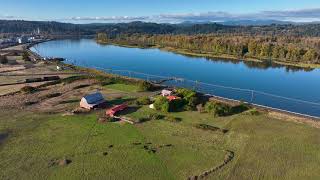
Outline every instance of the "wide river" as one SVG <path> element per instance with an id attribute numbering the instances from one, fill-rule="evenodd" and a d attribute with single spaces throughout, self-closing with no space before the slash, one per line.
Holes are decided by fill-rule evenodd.
<path id="1" fill-rule="evenodd" d="M 44 57 L 62 57 L 66 59 L 66 63 L 74 64 L 81 66 L 108 69 L 112 69 L 112 72 L 139 78 L 151 79 L 156 77 L 139 74 L 133 72 L 139 72 L 147 74 L 169 77 L 179 77 L 179 81 L 166 82 L 166 83 L 181 86 L 197 88 L 197 90 L 219 96 L 240 100 L 251 101 L 257 104 L 269 106 L 286 110 L 320 117 L 320 69 L 302 69 L 298 68 L 281 66 L 270 63 L 262 63 L 226 60 L 215 60 L 206 58 L 192 57 L 177 54 L 156 49 L 150 49 L 128 48 L 109 45 L 100 45 L 91 39 L 81 39 L 79 40 L 59 40 L 42 43 L 35 46 L 31 49 Z M 254 93 L 244 90 L 239 90 L 236 88 L 254 90 Z M 125 70 L 134 71 L 130 73 L 115 70 Z M 234 87 L 235 89 L 221 87 L 221 86 Z M 199 82 L 208 83 L 203 84 Z"/>

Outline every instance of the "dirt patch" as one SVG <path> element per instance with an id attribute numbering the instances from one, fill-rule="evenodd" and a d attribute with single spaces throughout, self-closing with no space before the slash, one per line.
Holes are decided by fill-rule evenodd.
<path id="1" fill-rule="evenodd" d="M 269 116 L 276 119 L 292 122 L 298 123 L 311 125 L 311 126 L 316 128 L 320 128 L 320 120 L 314 120 L 307 118 L 303 117 L 295 116 L 288 114 L 279 112 L 271 111 L 268 113 L 268 117 Z"/>
<path id="2" fill-rule="evenodd" d="M 70 164 L 71 162 L 72 164 L 72 160 L 64 158 L 62 159 L 54 159 L 50 160 L 49 165 L 49 167 L 60 166 L 66 166 Z"/>

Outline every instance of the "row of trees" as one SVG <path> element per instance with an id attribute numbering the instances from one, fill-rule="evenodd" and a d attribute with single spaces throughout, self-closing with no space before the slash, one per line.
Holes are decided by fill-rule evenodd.
<path id="1" fill-rule="evenodd" d="M 111 37 L 104 33 L 100 33 L 96 36 L 99 43 L 107 42 L 106 43 L 110 42 L 147 47 L 153 46 L 168 47 L 187 50 L 191 52 L 200 53 L 209 53 L 218 56 L 227 55 L 231 55 L 238 58 L 249 58 L 284 61 L 291 62 L 316 63 L 320 63 L 320 38 L 284 37 L 260 36 L 262 37 L 244 36 L 216 35 L 156 35 L 134 34 L 121 34 Z"/>
<path id="2" fill-rule="evenodd" d="M 40 28 L 41 34 L 60 35 L 94 35 L 98 32 L 106 32 L 113 35 L 124 34 L 134 34 L 134 33 L 155 35 L 153 34 L 183 34 L 187 35 L 210 34 L 246 35 L 257 36 L 255 35 L 270 36 L 280 36 L 287 35 L 299 37 L 320 37 L 320 24 L 290 25 L 275 25 L 277 24 L 261 26 L 263 25 L 249 26 L 231 26 L 214 23 L 200 24 L 163 24 L 139 22 L 108 24 L 76 24 L 55 22 L 37 21 L 6 20 L 0 20 L 0 33 L 14 33 L 12 34 L 21 33 L 31 33 Z"/>

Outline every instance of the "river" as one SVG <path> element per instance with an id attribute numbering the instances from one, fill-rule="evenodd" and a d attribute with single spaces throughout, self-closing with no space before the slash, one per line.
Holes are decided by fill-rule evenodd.
<path id="1" fill-rule="evenodd" d="M 45 57 L 62 57 L 66 59 L 66 63 L 87 67 L 110 69 L 115 73 L 146 79 L 146 76 L 133 73 L 128 73 L 115 70 L 127 70 L 160 76 L 173 77 L 178 77 L 180 81 L 173 81 L 168 83 L 175 84 L 198 89 L 200 91 L 228 98 L 249 101 L 257 104 L 269 106 L 286 110 L 320 117 L 320 69 L 309 69 L 281 66 L 268 62 L 262 63 L 231 60 L 221 60 L 186 56 L 164 51 L 157 49 L 151 49 L 129 48 L 110 45 L 103 45 L 97 44 L 93 39 L 80 39 L 78 40 L 58 40 L 41 43 L 36 45 L 30 49 Z M 254 94 L 253 92 L 246 90 L 254 90 Z M 202 85 L 200 82 L 207 83 Z M 235 88 L 226 88 L 223 86 Z M 187 79 L 192 81 L 185 81 Z"/>

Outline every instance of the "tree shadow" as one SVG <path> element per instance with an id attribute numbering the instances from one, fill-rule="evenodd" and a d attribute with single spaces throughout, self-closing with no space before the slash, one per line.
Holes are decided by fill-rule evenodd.
<path id="1" fill-rule="evenodd" d="M 124 110 L 117 113 L 116 115 L 120 116 L 124 116 L 130 114 L 131 114 L 138 111 L 141 107 L 135 106 L 133 107 L 129 107 L 125 109 Z"/>

